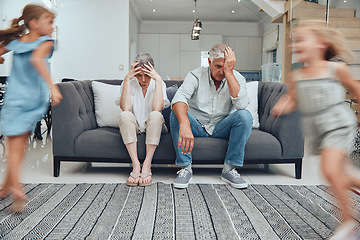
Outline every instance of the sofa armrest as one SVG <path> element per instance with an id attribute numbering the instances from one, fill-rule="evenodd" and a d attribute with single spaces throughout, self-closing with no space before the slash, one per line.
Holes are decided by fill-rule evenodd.
<path id="1" fill-rule="evenodd" d="M 76 138 L 82 133 L 87 130 L 97 128 L 94 110 L 93 96 L 91 86 L 91 81 L 86 80 L 84 81 L 60 83 L 58 85 L 63 98 L 59 105 L 52 108 L 53 140 L 53 152 L 54 156 L 68 156 L 70 157 L 75 155 L 74 143 Z"/>
<path id="2" fill-rule="evenodd" d="M 296 111 L 290 114 L 281 116 L 273 122 L 272 130 L 269 132 L 273 135 L 278 139 L 281 144 L 282 148 L 282 157 L 290 159 L 295 158 L 302 158 L 304 155 L 304 138 L 301 125 L 300 119 L 301 117 L 299 112 Z"/>
<path id="3" fill-rule="evenodd" d="M 268 82 L 259 82 L 259 110 L 260 130 L 265 131 L 271 134 L 277 138 L 280 143 L 282 147 L 282 158 L 287 159 L 302 158 L 304 154 L 304 138 L 301 125 L 301 116 L 299 112 L 295 111 L 289 114 L 282 116 L 278 118 L 274 118 L 271 114 L 271 110 L 281 96 L 286 93 L 287 89 L 287 85 L 282 83 Z"/>

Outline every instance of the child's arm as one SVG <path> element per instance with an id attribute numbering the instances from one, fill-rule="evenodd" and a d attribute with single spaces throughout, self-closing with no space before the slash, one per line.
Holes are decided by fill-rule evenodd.
<path id="1" fill-rule="evenodd" d="M 271 112 L 274 117 L 278 117 L 281 115 L 288 114 L 295 110 L 296 109 L 295 90 L 295 84 L 293 80 L 292 74 L 291 72 L 288 76 L 288 92 L 280 98 L 271 111 Z"/>
<path id="2" fill-rule="evenodd" d="M 38 48 L 34 50 L 31 56 L 30 60 L 33 65 L 38 72 L 49 86 L 51 93 L 52 105 L 54 106 L 61 102 L 62 96 L 58 88 L 55 84 L 53 84 L 45 59 L 49 55 L 51 50 L 53 46 L 53 42 L 49 41 L 45 41 L 47 42 L 42 43 Z"/>
<path id="3" fill-rule="evenodd" d="M 360 81 L 355 80 L 350 71 L 347 65 L 343 64 L 337 64 L 336 72 L 336 76 L 338 77 L 341 82 L 345 87 L 347 89 L 353 94 L 358 101 L 360 100 Z M 358 103 L 358 109 L 360 112 L 360 108 Z"/>

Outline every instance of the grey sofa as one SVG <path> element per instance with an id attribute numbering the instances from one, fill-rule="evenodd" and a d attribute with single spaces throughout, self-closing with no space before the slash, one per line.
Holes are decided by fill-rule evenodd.
<path id="1" fill-rule="evenodd" d="M 52 109 L 54 177 L 58 177 L 60 172 L 60 162 L 65 161 L 98 162 L 109 162 L 132 163 L 124 145 L 118 128 L 104 127 L 98 127 L 96 121 L 91 80 L 63 82 L 58 85 L 64 98 L 61 103 Z M 246 146 L 244 164 L 265 164 L 266 168 L 269 164 L 290 163 L 295 164 L 295 178 L 301 179 L 302 160 L 304 151 L 304 141 L 300 125 L 300 114 L 296 111 L 288 115 L 275 119 L 271 116 L 270 111 L 280 96 L 286 92 L 286 84 L 267 82 L 259 82 L 258 89 L 258 106 L 260 125 L 260 129 L 253 129 Z M 227 146 L 227 140 L 208 138 L 195 138 L 195 145 L 193 151 L 193 164 L 223 164 Z M 154 155 L 153 164 L 174 164 L 176 156 L 173 148 L 171 134 L 167 133 L 162 135 L 160 143 Z M 145 158 L 145 135 L 138 135 L 138 155 L 141 160 Z M 116 85 L 121 84 L 121 80 L 97 80 L 102 82 Z M 164 81 L 168 87 L 175 84 L 181 85 L 181 81 L 170 81 Z M 169 117 L 170 108 L 163 111 L 167 126 Z"/>

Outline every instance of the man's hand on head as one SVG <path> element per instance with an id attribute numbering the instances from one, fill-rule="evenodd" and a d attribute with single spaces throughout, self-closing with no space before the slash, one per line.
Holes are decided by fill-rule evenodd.
<path id="1" fill-rule="evenodd" d="M 234 71 L 236 60 L 235 55 L 233 51 L 230 47 L 226 47 L 225 50 L 224 54 L 225 56 L 224 70 L 225 74 L 232 73 L 233 69 Z"/>
<path id="2" fill-rule="evenodd" d="M 233 71 L 235 67 L 236 60 L 235 55 L 231 48 L 227 46 L 225 49 L 224 54 L 225 56 L 225 60 L 223 68 L 225 77 L 227 81 L 229 87 L 230 95 L 234 98 L 236 98 L 238 96 L 240 89 L 240 85 L 237 80 L 233 72 Z"/>

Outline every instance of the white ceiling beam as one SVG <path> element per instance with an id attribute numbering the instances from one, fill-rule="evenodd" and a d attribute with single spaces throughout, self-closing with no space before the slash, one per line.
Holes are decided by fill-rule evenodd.
<path id="1" fill-rule="evenodd" d="M 142 23 L 142 18 L 137 6 L 134 2 L 135 1 L 130 1 L 130 5 L 132 8 L 136 16 L 140 23 L 141 21 Z"/>
<path id="2" fill-rule="evenodd" d="M 255 4 L 261 9 L 274 19 L 279 18 L 284 12 L 284 5 L 286 1 L 284 0 L 250 0 Z"/>

